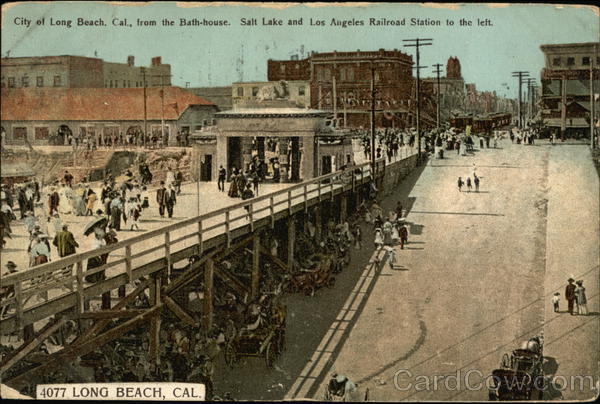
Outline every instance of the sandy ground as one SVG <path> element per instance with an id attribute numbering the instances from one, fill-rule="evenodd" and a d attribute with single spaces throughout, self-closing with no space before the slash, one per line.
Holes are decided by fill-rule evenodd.
<path id="1" fill-rule="evenodd" d="M 505 139 L 497 149 L 478 150 L 473 156 L 464 157 L 448 152 L 444 160 L 432 159 L 427 166 L 412 173 L 382 205 L 391 210 L 399 199 L 409 209 L 410 233 L 408 246 L 403 250 L 396 248 L 398 258 L 393 270 L 387 262 L 375 263 L 369 227 L 364 226 L 365 242 L 362 250 L 353 252 L 352 265 L 336 278 L 336 288 L 319 290 L 311 299 L 297 294 L 288 298 L 287 350 L 269 371 L 261 358 L 245 358 L 232 369 L 221 367 L 215 376 L 216 392 L 230 391 L 236 399 L 321 399 L 325 384 L 333 371 L 345 374 L 358 383 L 361 393 L 368 387 L 370 400 L 448 400 L 459 401 L 488 400 L 486 378 L 500 363 L 502 355 L 543 330 L 546 342 L 544 371 L 555 382 L 544 395 L 548 399 L 590 399 L 598 393 L 594 386 L 567 388 L 561 379 L 577 375 L 598 377 L 599 326 L 598 311 L 598 179 L 585 146 L 569 145 L 551 146 L 544 143 L 533 146 L 516 145 Z M 587 289 L 589 317 L 553 313 L 550 298 L 557 289 L 562 295 L 569 275 L 584 280 Z M 472 176 L 474 168 L 481 179 L 480 192 L 459 192 L 456 185 L 457 176 Z"/>

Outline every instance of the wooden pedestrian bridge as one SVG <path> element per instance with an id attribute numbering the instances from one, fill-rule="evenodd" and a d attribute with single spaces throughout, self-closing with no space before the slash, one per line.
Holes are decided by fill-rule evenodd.
<path id="1" fill-rule="evenodd" d="M 366 163 L 290 186 L 285 189 L 261 196 L 172 224 L 95 250 L 83 252 L 2 277 L 0 287 L 12 292 L 0 302 L 0 309 L 3 315 L 0 321 L 0 335 L 22 334 L 24 343 L 0 364 L 0 376 L 32 351 L 69 320 L 84 320 L 89 327 L 80 330 L 79 337 L 63 349 L 49 356 L 38 366 L 4 383 L 13 386 L 26 382 L 28 375 L 48 369 L 52 363 L 65 363 L 92 351 L 102 344 L 115 339 L 145 323 L 150 322 L 150 357 L 157 358 L 158 351 L 161 309 L 168 309 L 183 322 L 192 326 L 210 329 L 213 323 L 213 277 L 217 277 L 235 290 L 253 297 L 258 296 L 260 275 L 259 256 L 264 253 L 283 270 L 291 268 L 296 234 L 294 215 L 314 209 L 314 214 L 320 222 L 320 206 L 325 202 L 335 201 L 341 219 L 348 211 L 348 201 L 351 197 L 351 207 L 357 206 L 372 180 L 380 186 L 393 166 L 403 162 L 398 178 L 406 175 L 415 166 L 416 155 L 386 166 L 384 159 L 378 160 L 373 167 Z M 201 323 L 197 322 L 172 296 L 183 286 L 202 277 L 204 293 Z M 252 251 L 251 283 L 250 288 L 221 266 L 214 265 L 236 250 L 251 245 Z M 287 262 L 271 255 L 269 250 L 260 244 L 259 234 L 262 229 L 274 228 L 276 222 L 287 218 Z M 89 301 L 102 295 L 110 297 L 110 291 L 119 290 L 119 299 L 104 310 L 91 310 Z M 86 260 L 102 254 L 110 254 L 106 264 L 90 270 L 86 268 Z M 150 309 L 132 309 L 128 308 L 148 288 Z M 188 260 L 193 254 L 201 258 L 176 274 L 171 274 L 174 264 Z M 85 282 L 86 277 L 103 270 L 107 279 L 94 283 Z M 42 321 L 47 323 L 33 334 L 33 324 Z M 112 320 L 124 320 L 115 325 L 111 327 Z"/>

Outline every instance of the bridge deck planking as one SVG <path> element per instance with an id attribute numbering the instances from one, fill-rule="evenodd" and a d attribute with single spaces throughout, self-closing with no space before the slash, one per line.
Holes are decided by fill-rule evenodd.
<path id="1" fill-rule="evenodd" d="M 202 250 L 216 247 L 230 240 L 272 225 L 275 221 L 306 209 L 319 203 L 328 197 L 332 199 L 337 195 L 355 189 L 356 185 L 362 185 L 370 181 L 371 176 L 369 164 L 361 164 L 344 173 L 336 172 L 259 197 L 206 214 L 169 225 L 97 250 L 84 252 L 19 273 L 5 277 L 2 281 L 3 285 L 15 285 L 41 275 L 58 270 L 66 266 L 81 263 L 91 257 L 108 252 L 111 258 L 124 257 L 114 253 L 121 249 L 125 249 L 125 258 L 109 261 L 106 266 L 108 278 L 101 282 L 83 287 L 83 291 L 76 290 L 54 296 L 45 302 L 27 307 L 21 306 L 22 312 L 12 314 L 0 321 L 1 334 L 12 333 L 20 326 L 31 324 L 66 310 L 76 307 L 78 303 L 78 294 L 88 299 L 130 283 L 135 280 L 166 268 L 168 260 L 160 250 L 170 249 L 170 262 L 175 263 L 187 258 L 198 251 L 198 240 L 202 240 Z M 141 253 L 132 254 L 131 247 L 152 244 L 151 240 L 161 238 L 157 243 L 158 247 L 145 250 Z M 375 174 L 385 173 L 385 164 L 383 160 L 378 160 Z M 248 203 L 252 204 L 252 222 L 246 219 L 247 214 L 244 208 Z M 165 246 L 165 233 L 174 237 L 172 242 Z M 230 217 L 229 221 L 223 222 L 223 215 L 230 215 L 234 211 L 238 216 Z M 57 285 L 53 284 L 51 288 L 41 288 L 34 293 L 48 292 Z M 337 182 L 343 175 L 347 181 Z M 360 174 L 355 173 L 356 168 L 360 168 Z M 173 247 L 182 244 L 178 250 Z M 142 259 L 146 262 L 133 262 Z M 83 274 L 90 275 L 92 271 Z"/>

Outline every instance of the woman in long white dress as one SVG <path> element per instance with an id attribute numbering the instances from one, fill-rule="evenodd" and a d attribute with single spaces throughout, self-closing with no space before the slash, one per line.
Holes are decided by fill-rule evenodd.
<path id="1" fill-rule="evenodd" d="M 68 195 L 67 190 L 67 189 L 71 189 L 65 185 L 63 185 L 60 190 L 59 193 L 59 198 L 60 196 L 58 210 L 60 214 L 70 214 L 72 210 L 71 203 L 71 201 Z"/>

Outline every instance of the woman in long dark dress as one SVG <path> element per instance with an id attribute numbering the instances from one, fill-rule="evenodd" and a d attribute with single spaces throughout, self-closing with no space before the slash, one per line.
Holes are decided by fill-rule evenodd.
<path id="1" fill-rule="evenodd" d="M 230 187 L 228 192 L 228 196 L 231 197 L 238 197 L 238 178 L 237 169 L 233 168 L 232 173 L 230 180 Z"/>

